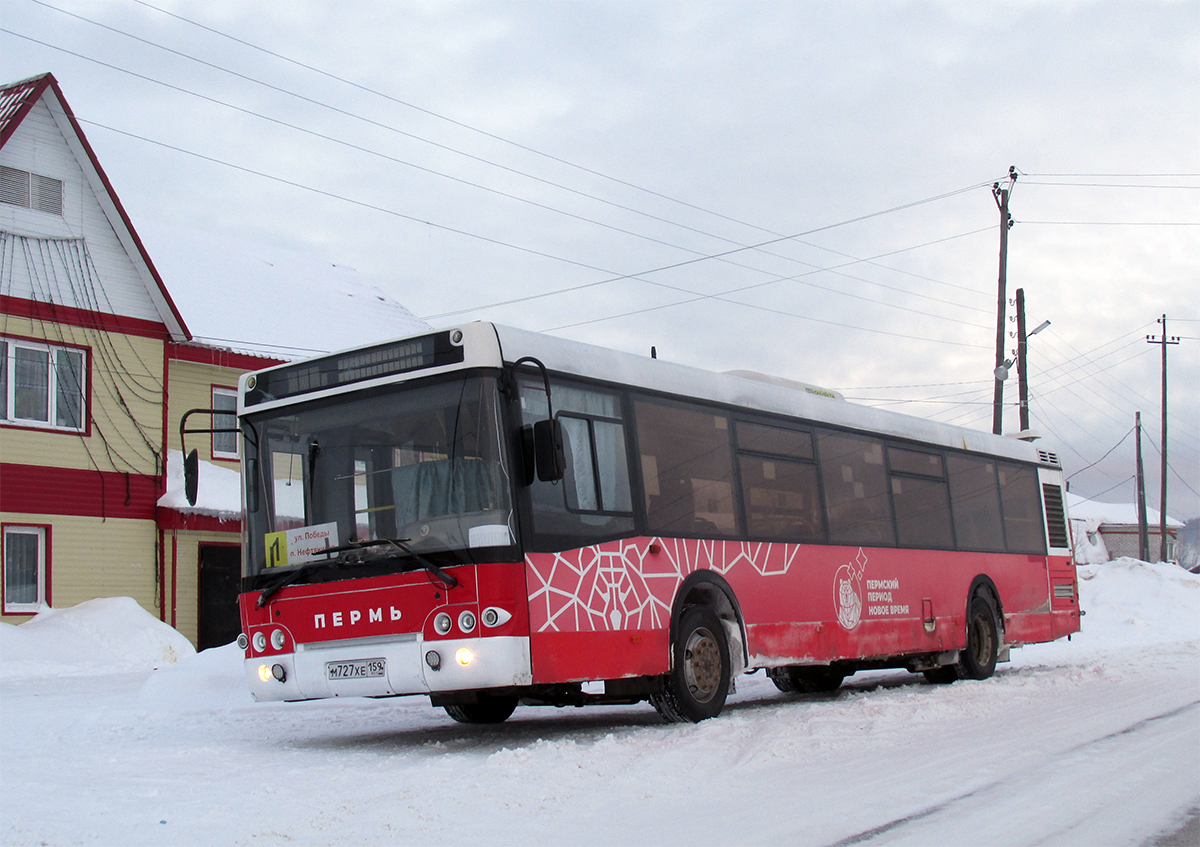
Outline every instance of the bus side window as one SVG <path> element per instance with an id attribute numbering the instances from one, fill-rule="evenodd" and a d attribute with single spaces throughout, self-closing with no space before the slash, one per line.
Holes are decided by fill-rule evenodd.
<path id="1" fill-rule="evenodd" d="M 894 546 L 896 541 L 883 458 L 883 445 L 878 441 L 866 437 L 825 431 L 819 434 L 819 459 L 826 502 L 830 543 Z"/>
<path id="2" fill-rule="evenodd" d="M 893 503 L 895 509 L 899 545 L 905 547 L 944 549 L 951 549 L 954 545 L 949 496 L 941 454 L 889 447 L 888 454 Z"/>
<path id="3" fill-rule="evenodd" d="M 608 538 L 626 537 L 634 532 L 632 501 L 622 404 L 618 395 L 585 386 L 554 381 L 552 385 L 553 407 L 563 431 L 565 471 L 563 480 L 555 482 L 534 481 L 529 487 L 535 534 L 554 543 L 580 546 Z M 541 381 L 523 376 L 520 380 L 520 401 L 522 422 L 531 424 L 547 416 L 547 403 Z"/>
<path id="4" fill-rule="evenodd" d="M 1037 472 L 1034 468 L 1005 463 L 998 463 L 998 475 L 1007 549 L 1011 553 L 1045 554 L 1046 550 L 1045 534 L 1042 517 L 1041 495 L 1038 486 Z"/>
<path id="5" fill-rule="evenodd" d="M 734 479 L 728 415 L 698 407 L 639 398 L 634 404 L 645 491 L 649 531 L 658 533 L 689 536 L 727 536 L 738 533 L 734 494 Z"/>
<path id="6" fill-rule="evenodd" d="M 739 420 L 736 424 L 738 461 L 748 535 L 755 539 L 809 542 L 825 540 L 824 523 L 811 433 Z"/>
<path id="7" fill-rule="evenodd" d="M 950 454 L 947 458 L 947 464 L 957 547 L 961 550 L 992 552 L 1003 552 L 1005 548 L 995 462 L 978 457 Z"/>

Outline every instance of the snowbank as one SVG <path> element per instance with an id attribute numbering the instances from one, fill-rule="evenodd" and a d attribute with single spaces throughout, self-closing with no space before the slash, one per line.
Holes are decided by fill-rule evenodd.
<path id="1" fill-rule="evenodd" d="M 1200 639 L 1200 577 L 1172 564 L 1160 563 L 1152 564 L 1129 558 L 1120 558 L 1104 564 L 1081 566 L 1078 570 L 1081 605 L 1086 613 L 1078 640 L 1084 645 L 1106 649 L 1135 645 L 1183 642 Z"/>
<path id="2" fill-rule="evenodd" d="M 91 600 L 67 609 L 46 609 L 23 625 L 0 624 L 0 678 L 28 676 L 53 676 L 147 671 L 169 666 L 194 656 L 195 650 L 180 633 L 151 615 L 128 596 Z"/>

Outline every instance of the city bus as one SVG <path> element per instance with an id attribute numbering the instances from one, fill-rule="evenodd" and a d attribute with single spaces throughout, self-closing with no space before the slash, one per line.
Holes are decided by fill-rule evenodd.
<path id="1" fill-rule="evenodd" d="M 785 693 L 833 692 L 851 673 L 900 667 L 936 683 L 988 678 L 1013 646 L 1053 640 L 1079 631 L 1080 614 L 1059 460 L 1029 443 L 850 403 L 834 391 L 749 372 L 717 373 L 480 321 L 262 370 L 240 378 L 237 414 L 243 452 L 244 549 L 240 609 L 246 678 L 257 701 L 420 694 L 464 724 L 504 722 L 518 705 L 650 704 L 669 722 L 695 722 L 719 715 L 740 674 L 762 671 Z"/>

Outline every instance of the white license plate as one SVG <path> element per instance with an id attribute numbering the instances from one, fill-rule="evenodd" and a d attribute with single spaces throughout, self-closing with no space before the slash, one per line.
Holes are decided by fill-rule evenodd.
<path id="1" fill-rule="evenodd" d="M 327 662 L 326 667 L 327 680 L 345 680 L 383 677 L 386 673 L 386 660 L 382 658 Z"/>

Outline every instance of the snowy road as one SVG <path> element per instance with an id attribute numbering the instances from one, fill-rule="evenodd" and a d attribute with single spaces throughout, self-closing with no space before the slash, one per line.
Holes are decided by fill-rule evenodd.
<path id="1" fill-rule="evenodd" d="M 1169 603 L 1148 594 L 1143 605 L 1191 615 L 1162 638 L 1126 638 L 1156 627 L 1144 608 L 1124 609 L 1071 642 L 1024 648 L 990 680 L 936 687 L 903 672 L 858 675 L 833 697 L 782 696 L 761 674 L 742 678 L 725 715 L 697 725 L 663 725 L 649 706 L 571 710 L 521 707 L 508 723 L 493 727 L 460 726 L 419 698 L 252 705 L 239 685 L 236 650 L 207 651 L 169 671 L 82 676 L 10 676 L 1 680 L 1 841 L 6 844 L 713 844 L 868 845 L 1144 844 L 1179 826 L 1200 800 L 1200 592 L 1190 587 Z"/>

